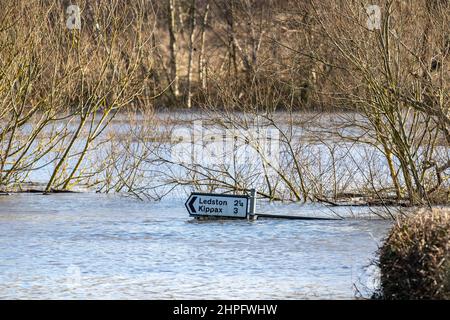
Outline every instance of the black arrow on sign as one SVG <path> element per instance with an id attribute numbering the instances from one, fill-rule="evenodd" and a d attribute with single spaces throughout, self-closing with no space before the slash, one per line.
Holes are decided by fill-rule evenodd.
<path id="1" fill-rule="evenodd" d="M 193 196 L 191 200 L 187 203 L 188 209 L 191 213 L 196 213 L 195 207 L 193 205 L 195 201 L 197 198 L 197 196 Z"/>

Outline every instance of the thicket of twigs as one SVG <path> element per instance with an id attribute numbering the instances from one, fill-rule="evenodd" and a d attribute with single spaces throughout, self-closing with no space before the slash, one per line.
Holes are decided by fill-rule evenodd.
<path id="1" fill-rule="evenodd" d="M 450 215 L 448 209 L 435 209 L 431 210 L 423 210 L 415 215 L 399 220 L 391 231 L 386 241 L 380 249 L 379 265 L 381 273 L 381 288 L 377 294 L 379 298 L 388 299 L 450 299 Z"/>
<path id="2" fill-rule="evenodd" d="M 449 160 L 447 151 L 450 140 L 449 95 L 450 69 L 448 63 L 450 52 L 450 39 L 448 33 L 450 5 L 449 1 L 400 1 L 388 0 L 379 2 L 380 20 L 376 28 L 370 26 L 365 4 L 353 0 L 335 1 L 273 1 L 263 5 L 255 1 L 214 2 L 210 7 L 215 9 L 206 31 L 212 38 L 200 52 L 214 52 L 208 61 L 206 86 L 202 98 L 197 101 L 211 117 L 215 125 L 226 129 L 235 128 L 247 129 L 255 123 L 249 119 L 263 118 L 263 127 L 270 127 L 279 131 L 285 164 L 268 179 L 265 169 L 253 174 L 225 166 L 182 165 L 191 175 L 170 178 L 171 183 L 185 185 L 191 184 L 234 191 L 245 190 L 251 183 L 260 186 L 260 195 L 273 199 L 318 200 L 334 203 L 344 194 L 365 194 L 378 203 L 404 202 L 410 204 L 447 203 L 449 194 L 448 183 Z M 184 54 L 177 55 L 178 51 L 191 53 L 195 46 L 171 46 L 169 52 L 171 70 L 177 70 Z M 334 116 L 338 120 L 333 126 L 323 111 L 312 117 L 294 113 L 299 110 L 310 110 L 316 106 L 323 110 L 350 111 Z M 315 128 L 295 134 L 295 130 L 321 117 L 326 120 L 312 122 Z M 287 111 L 288 117 L 280 120 L 275 111 L 281 109 Z M 229 39 L 217 47 L 211 47 L 214 39 Z M 325 147 L 320 157 L 312 147 L 317 145 Z M 184 78 L 179 74 L 171 73 L 175 82 Z M 271 166 L 262 153 L 261 158 L 267 168 Z M 231 114 L 236 109 L 243 112 L 246 116 Z M 339 155 L 339 149 L 348 151 L 346 156 Z M 343 172 L 337 168 L 347 166 Z M 353 179 L 356 172 L 360 179 Z M 175 25 L 177 20 L 168 20 Z M 253 140 L 247 136 L 243 140 Z"/>
<path id="3" fill-rule="evenodd" d="M 375 29 L 365 3 L 351 0 L 334 1 L 296 0 L 259 1 L 253 0 L 211 1 L 206 0 L 128 1 L 35 1 L 0 2 L 0 186 L 2 190 L 21 189 L 33 173 L 43 168 L 50 172 L 44 190 L 69 190 L 80 183 L 97 188 L 100 192 L 125 191 L 140 197 L 158 198 L 178 186 L 191 186 L 212 191 L 241 192 L 258 185 L 259 195 L 273 200 L 318 201 L 336 204 L 342 199 L 364 198 L 364 203 L 393 204 L 447 203 L 449 194 L 448 175 L 450 167 L 448 148 L 450 141 L 449 69 L 450 41 L 448 32 L 450 4 L 448 0 L 418 1 L 379 0 L 380 22 Z M 227 163 L 178 163 L 169 149 L 175 142 L 176 118 L 168 124 L 155 119 L 154 107 L 196 108 L 208 117 L 208 126 L 238 131 L 236 139 L 254 148 L 261 167 L 238 166 Z M 248 132 L 253 129 L 276 130 L 281 152 L 279 166 L 272 163 Z M 68 30 L 66 9 L 72 3 L 81 8 L 81 30 Z M 115 131 L 110 129 L 118 114 L 125 124 Z M 228 161 L 236 155 L 227 154 Z"/>
<path id="4" fill-rule="evenodd" d="M 86 176 L 82 164 L 98 138 L 121 110 L 135 105 L 137 100 L 147 96 L 149 72 L 146 67 L 151 66 L 151 28 L 146 27 L 152 22 L 148 18 L 148 9 L 143 1 L 135 1 L 132 5 L 119 1 L 98 2 L 80 1 L 80 6 L 85 7 L 89 14 L 85 14 L 86 20 L 81 30 L 67 28 L 66 4 L 53 1 L 1 1 L 0 26 L 0 189 L 18 189 L 32 172 L 44 167 L 51 170 L 45 190 L 68 189 Z"/>

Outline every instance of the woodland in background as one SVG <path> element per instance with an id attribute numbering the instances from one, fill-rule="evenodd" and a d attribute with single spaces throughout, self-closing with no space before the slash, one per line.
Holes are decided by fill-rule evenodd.
<path id="1" fill-rule="evenodd" d="M 155 155 L 155 144 L 147 145 L 155 123 L 154 111 L 164 109 L 178 110 L 195 109 L 211 114 L 215 125 L 246 128 L 245 118 L 264 117 L 265 125 L 279 130 L 286 163 L 271 179 L 266 179 L 258 194 L 269 199 L 336 202 L 348 189 L 338 182 L 335 153 L 336 141 L 371 148 L 380 153 L 389 176 L 378 184 L 374 183 L 378 171 L 366 161 L 358 163 L 355 170 L 363 171 L 367 181 L 356 191 L 383 200 L 413 204 L 448 203 L 450 123 L 449 102 L 450 0 L 381 0 L 376 3 L 381 9 L 380 29 L 368 29 L 366 6 L 372 3 L 349 0 L 287 0 L 269 1 L 231 0 L 99 1 L 1 0 L 0 8 L 0 190 L 22 189 L 31 172 L 44 168 L 51 170 L 44 191 L 69 190 L 78 184 L 103 185 L 98 189 L 130 192 L 138 196 L 149 193 L 133 187 L 138 175 L 146 176 L 141 164 L 151 161 L 168 164 L 169 160 Z M 246 190 L 248 184 L 242 176 L 229 168 L 200 168 L 193 166 L 182 168 L 191 173 L 175 178 L 171 176 L 165 183 L 175 185 L 194 185 L 233 192 Z M 144 117 L 146 130 L 134 132 L 132 142 L 141 142 L 140 148 L 121 145 L 122 150 L 113 152 L 112 137 L 104 135 L 117 114 L 138 114 Z M 321 117 L 335 111 L 340 111 L 338 124 L 318 122 L 307 143 L 294 134 L 292 128 L 300 122 L 309 124 L 295 113 L 307 111 Z M 330 163 L 327 174 L 311 172 L 316 167 L 305 152 L 308 143 L 326 146 Z M 66 9 L 71 3 L 81 7 L 82 30 L 68 30 Z M 106 144 L 111 151 L 93 169 L 92 150 Z M 276 111 L 284 111 L 290 116 L 287 122 L 278 123 Z M 246 117 L 234 116 L 231 111 L 241 111 Z M 325 133 L 331 140 L 323 141 Z"/>

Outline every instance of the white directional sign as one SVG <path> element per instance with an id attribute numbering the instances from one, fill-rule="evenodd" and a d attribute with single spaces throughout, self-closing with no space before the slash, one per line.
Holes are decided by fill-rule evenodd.
<path id="1" fill-rule="evenodd" d="M 249 207 L 249 196 L 215 194 L 201 193 L 192 193 L 186 202 L 185 205 L 190 215 L 195 216 L 208 216 L 225 217 L 246 218 Z"/>

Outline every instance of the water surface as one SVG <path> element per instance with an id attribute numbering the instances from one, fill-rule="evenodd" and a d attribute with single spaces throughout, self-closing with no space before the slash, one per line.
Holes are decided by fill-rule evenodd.
<path id="1" fill-rule="evenodd" d="M 351 218 L 341 221 L 302 221 L 298 220 L 218 221 L 199 222 L 189 217 L 184 207 L 183 199 L 169 199 L 159 202 L 142 202 L 116 195 L 83 193 L 50 195 L 20 194 L 0 197 L 0 298 L 39 299 L 45 298 L 162 299 L 264 299 L 355 298 L 355 286 L 360 290 L 371 289 L 377 278 L 375 268 L 369 266 L 379 245 L 390 225 L 389 221 Z M 332 215 L 330 211 L 315 205 L 271 205 L 260 201 L 257 212 L 288 214 L 317 215 Z"/>

